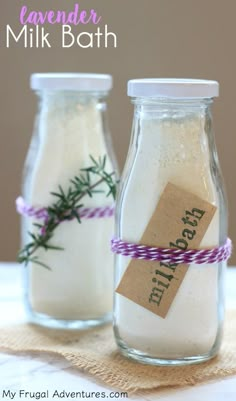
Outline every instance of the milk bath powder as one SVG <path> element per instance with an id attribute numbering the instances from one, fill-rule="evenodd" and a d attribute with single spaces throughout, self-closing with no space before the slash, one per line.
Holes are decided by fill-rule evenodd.
<path id="1" fill-rule="evenodd" d="M 201 249 L 217 247 L 225 243 L 227 236 L 227 214 L 224 191 L 221 180 L 212 131 L 212 123 L 210 111 L 211 98 L 218 95 L 218 84 L 212 81 L 156 80 L 134 80 L 129 83 L 129 93 L 135 105 L 135 112 L 131 145 L 122 179 L 117 208 L 116 237 L 128 242 L 138 244 L 151 218 L 165 187 L 169 182 L 208 202 L 217 208 L 200 244 Z M 211 264 L 191 264 L 165 318 L 160 317 L 124 296 L 115 292 L 114 327 L 117 344 L 123 354 L 140 361 L 155 364 L 179 364 L 199 362 L 215 355 L 220 347 L 224 311 L 223 300 L 223 274 L 226 261 Z M 116 254 L 116 275 L 115 284 L 117 289 L 131 261 L 130 256 Z M 143 281 L 143 288 L 147 285 Z"/>
<path id="2" fill-rule="evenodd" d="M 113 155 L 106 123 L 106 97 L 112 85 L 111 76 L 83 74 L 35 74 L 31 81 L 32 88 L 39 92 L 41 103 L 39 115 L 36 122 L 35 132 L 25 166 L 24 199 L 28 205 L 43 207 L 53 204 L 55 197 L 52 193 L 58 192 L 59 186 L 66 193 L 71 185 L 71 181 L 81 170 L 91 165 L 91 155 L 96 160 L 105 156 L 106 160 L 106 172 L 111 173 L 115 168 Z M 110 215 L 99 218 L 82 219 L 80 224 L 76 219 L 61 222 L 54 232 L 51 243 L 63 250 L 46 250 L 41 248 L 37 250 L 37 259 L 49 266 L 50 270 L 30 261 L 27 267 L 27 307 L 31 320 L 47 326 L 58 327 L 78 328 L 103 323 L 109 319 L 112 307 L 113 268 L 112 268 L 113 258 L 109 248 L 109 241 L 114 231 L 114 218 Z M 107 189 L 102 182 L 99 186 L 99 192 L 90 197 L 88 193 L 83 199 L 83 205 L 92 211 L 96 208 L 114 208 L 114 200 L 111 195 L 107 197 Z M 23 217 L 23 244 L 29 241 L 29 232 L 36 233 L 35 218 Z M 92 176 L 92 186 L 98 178 Z"/>

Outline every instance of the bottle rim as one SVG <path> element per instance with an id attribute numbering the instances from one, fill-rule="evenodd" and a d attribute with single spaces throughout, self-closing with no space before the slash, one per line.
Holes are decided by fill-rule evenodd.
<path id="1" fill-rule="evenodd" d="M 60 91 L 67 90 L 71 91 L 94 92 L 107 92 L 111 90 L 113 86 L 113 80 L 112 76 L 107 74 L 79 73 L 36 73 L 31 75 L 30 82 L 31 89 L 38 91 L 43 90 L 49 90 Z"/>
<path id="2" fill-rule="evenodd" d="M 133 97 L 163 98 L 176 99 L 196 99 L 213 98 L 219 96 L 219 82 L 211 80 L 193 79 L 160 78 L 149 78 L 147 79 L 133 79 L 128 82 L 128 96 Z"/>

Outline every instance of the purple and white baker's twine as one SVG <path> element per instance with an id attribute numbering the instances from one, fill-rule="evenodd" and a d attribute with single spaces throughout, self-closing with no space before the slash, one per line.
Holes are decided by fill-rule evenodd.
<path id="1" fill-rule="evenodd" d="M 47 223 L 48 217 L 49 219 L 48 213 L 46 208 L 39 208 L 27 205 L 26 203 L 22 197 L 18 197 L 16 200 L 16 208 L 18 213 L 24 216 L 29 217 L 33 217 L 37 219 L 42 220 Z M 111 217 L 114 216 L 115 205 L 110 206 L 91 208 L 79 208 L 79 214 L 80 218 L 84 219 L 101 218 Z"/>
<path id="2" fill-rule="evenodd" d="M 165 263 L 182 264 L 210 264 L 228 260 L 230 258 L 232 251 L 232 243 L 229 237 L 226 241 L 224 245 L 210 249 L 194 250 L 192 249 L 182 250 L 174 248 L 165 248 L 153 247 L 131 243 L 126 242 L 119 239 L 114 238 L 111 242 L 111 247 L 113 252 L 124 256 L 128 256 L 134 259 L 146 260 L 151 261 L 157 261 Z"/>

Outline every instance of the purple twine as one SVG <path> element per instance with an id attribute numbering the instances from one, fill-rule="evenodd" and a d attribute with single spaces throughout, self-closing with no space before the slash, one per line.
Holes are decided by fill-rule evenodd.
<path id="1" fill-rule="evenodd" d="M 18 197 L 16 200 L 16 208 L 18 213 L 23 216 L 28 217 L 34 217 L 39 220 L 43 220 L 44 224 L 48 223 L 49 216 L 46 208 L 38 208 L 31 206 L 27 205 L 22 197 Z M 113 204 L 110 206 L 101 207 L 93 208 L 79 208 L 79 214 L 80 218 L 84 219 L 101 218 L 105 218 L 114 216 L 114 212 L 115 208 Z M 46 232 L 44 227 L 42 227 L 41 233 L 43 236 Z"/>
<path id="2" fill-rule="evenodd" d="M 153 261 L 157 261 L 165 263 L 182 264 L 210 264 L 228 260 L 230 258 L 232 251 L 232 243 L 229 237 L 226 241 L 224 245 L 210 249 L 204 249 L 198 250 L 190 249 L 184 250 L 173 248 L 164 248 L 154 247 L 126 242 L 119 239 L 114 238 L 111 242 L 111 248 L 114 253 L 124 255 L 136 259 Z"/>

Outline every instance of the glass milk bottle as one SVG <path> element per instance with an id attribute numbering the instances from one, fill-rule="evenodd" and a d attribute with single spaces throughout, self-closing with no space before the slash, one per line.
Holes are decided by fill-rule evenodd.
<path id="1" fill-rule="evenodd" d="M 114 171 L 115 165 L 107 123 L 107 108 L 106 99 L 112 87 L 112 77 L 108 75 L 92 74 L 34 74 L 31 78 L 31 88 L 37 92 L 40 103 L 33 136 L 25 167 L 23 193 L 23 198 L 17 203 L 25 203 L 22 208 L 29 209 L 23 219 L 23 247 L 30 242 L 29 232 L 35 234 L 39 228 L 34 225 L 41 221 L 30 215 L 31 208 L 45 208 L 59 200 L 52 193 L 60 193 L 61 189 L 66 193 L 72 184 L 71 180 L 80 174 L 80 169 L 87 168 L 93 164 L 90 155 L 96 160 L 106 157 L 106 172 L 110 174 Z M 41 325 L 58 328 L 83 328 L 101 324 L 109 320 L 111 316 L 113 284 L 113 257 L 110 252 L 109 241 L 114 231 L 114 200 L 111 194 L 107 196 L 107 189 L 104 183 L 97 188 L 105 193 L 94 193 L 91 198 L 88 193 L 81 201 L 90 214 L 90 218 L 82 218 L 79 224 L 76 218 L 61 223 L 54 231 L 49 244 L 63 249 L 46 249 L 39 248 L 33 256 L 46 267 L 31 260 L 26 267 L 27 274 L 26 297 L 27 309 L 30 320 Z"/>
<path id="2" fill-rule="evenodd" d="M 131 80 L 127 89 L 135 108 L 131 143 L 126 164 L 121 181 L 120 191 L 117 202 L 116 231 L 116 238 L 131 243 L 138 244 L 153 213 L 164 189 L 169 182 L 187 191 L 216 206 L 217 210 L 200 245 L 200 249 L 217 247 L 226 243 L 227 235 L 227 206 L 213 134 L 211 108 L 213 98 L 218 96 L 218 83 L 214 81 L 170 79 Z M 139 361 L 156 365 L 168 365 L 196 363 L 209 359 L 217 354 L 221 343 L 224 312 L 223 275 L 226 261 L 210 264 L 191 264 L 165 318 L 160 317 L 117 292 L 115 293 L 114 328 L 117 344 L 123 354 Z M 116 252 L 115 272 L 115 288 L 117 288 L 132 258 Z"/>

